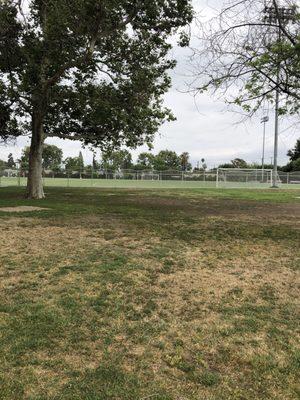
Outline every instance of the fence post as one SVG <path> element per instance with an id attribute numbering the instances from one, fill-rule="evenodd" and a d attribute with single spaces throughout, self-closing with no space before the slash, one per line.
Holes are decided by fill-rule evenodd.
<path id="1" fill-rule="evenodd" d="M 285 183 L 289 184 L 289 172 L 287 172 L 287 182 Z"/>
<path id="2" fill-rule="evenodd" d="M 271 185 L 273 181 L 273 170 L 271 170 Z"/>
<path id="3" fill-rule="evenodd" d="M 216 180 L 216 188 L 219 188 L 219 169 L 217 169 Z"/>

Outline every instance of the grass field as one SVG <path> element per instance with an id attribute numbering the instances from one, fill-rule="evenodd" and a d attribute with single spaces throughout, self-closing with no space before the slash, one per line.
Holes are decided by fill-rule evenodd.
<path id="1" fill-rule="evenodd" d="M 212 188 L 216 188 L 216 181 L 186 180 L 144 180 L 122 179 L 94 179 L 64 178 L 44 178 L 43 181 L 45 187 L 70 187 L 95 188 L 144 189 L 183 189 Z M 219 182 L 219 188 L 240 188 L 244 189 L 251 188 L 269 189 L 271 185 L 270 183 L 262 183 L 256 181 L 248 182 Z M 23 187 L 27 185 L 27 178 L 21 178 L 13 177 L 9 178 L 5 177 L 0 177 L 0 187 L 18 186 Z M 281 184 L 281 187 L 285 189 L 300 189 L 300 184 Z"/>
<path id="2" fill-rule="evenodd" d="M 44 178 L 43 181 L 45 187 L 73 187 L 92 188 L 90 187 L 99 188 L 125 188 L 129 189 L 131 188 L 148 189 L 171 188 L 197 188 L 201 187 L 208 188 L 216 187 L 216 182 L 189 181 L 173 180 L 143 180 L 121 179 L 96 179 L 62 178 Z M 3 187 L 12 186 L 18 186 L 19 182 L 18 178 L 6 178 L 2 177 L 1 184 Z M 20 178 L 20 186 L 26 186 L 27 182 L 27 178 Z"/>
<path id="3" fill-rule="evenodd" d="M 0 207 L 32 205 L 47 208 L 41 211 L 20 213 L 0 212 L 1 231 L 0 282 L 0 399 L 63 400 L 283 400 L 298 399 L 300 395 L 299 298 L 300 191 L 195 189 L 189 190 L 123 190 L 83 188 L 46 188 L 47 198 L 42 201 L 23 200 L 24 188 L 0 188 Z"/>

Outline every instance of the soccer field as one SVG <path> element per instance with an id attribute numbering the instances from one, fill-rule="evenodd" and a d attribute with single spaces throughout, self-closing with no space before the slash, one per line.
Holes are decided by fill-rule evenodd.
<path id="1" fill-rule="evenodd" d="M 270 183 L 248 182 L 221 182 L 217 185 L 216 181 L 178 180 L 142 180 L 120 179 L 86 179 L 64 178 L 44 178 L 43 181 L 45 187 L 76 187 L 81 188 L 123 188 L 132 189 L 136 188 L 143 189 L 160 189 L 167 188 L 171 189 L 216 188 L 242 188 L 265 189 L 270 188 L 271 184 Z M 0 177 L 0 187 L 19 186 L 26 186 L 27 178 L 20 178 L 14 177 L 10 178 L 4 177 Z M 300 184 L 281 184 L 280 187 L 286 189 L 300 189 Z"/>
<path id="2" fill-rule="evenodd" d="M 46 200 L 31 201 L 24 199 L 24 188 L 4 187 L 0 190 L 1 289 L 0 294 L 0 398 L 4 400 L 26 399 L 31 400 L 140 400 L 144 399 L 163 400 L 295 400 L 299 394 L 299 296 L 300 190 L 268 190 L 164 189 L 139 190 L 104 188 L 62 188 L 46 187 Z M 41 210 L 21 212 L 24 206 L 41 207 Z"/>

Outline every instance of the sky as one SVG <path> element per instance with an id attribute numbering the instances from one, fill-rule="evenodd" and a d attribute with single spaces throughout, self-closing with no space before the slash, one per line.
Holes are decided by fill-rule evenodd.
<path id="1" fill-rule="evenodd" d="M 263 127 L 260 121 L 262 114 L 258 115 L 250 120 L 241 123 L 241 114 L 228 108 L 222 98 L 214 98 L 208 94 L 198 95 L 196 98 L 188 92 L 187 82 L 189 81 L 188 73 L 189 67 L 188 57 L 190 53 L 190 49 L 173 48 L 172 55 L 177 61 L 177 67 L 171 74 L 173 81 L 172 87 L 165 97 L 165 105 L 171 109 L 177 118 L 175 122 L 167 123 L 161 127 L 154 142 L 154 153 L 166 149 L 175 151 L 179 153 L 186 151 L 190 154 L 192 164 L 196 166 L 198 161 L 204 158 L 208 166 L 212 167 L 231 160 L 237 157 L 242 158 L 249 162 L 261 162 Z M 279 164 L 285 164 L 288 160 L 286 154 L 300 136 L 299 132 L 292 121 L 280 120 L 279 150 Z M 80 143 L 55 139 L 47 139 L 47 143 L 57 145 L 63 149 L 64 157 L 77 156 L 82 151 L 85 163 L 89 164 L 92 160 L 92 154 L 90 150 L 82 148 Z M 213 13 L 213 9 L 218 8 L 222 0 L 193 0 L 194 7 L 202 19 L 208 19 Z M 270 121 L 266 126 L 266 151 L 265 160 L 267 164 L 272 161 L 274 136 L 274 115 L 270 109 Z M 20 157 L 23 147 L 29 144 L 28 138 L 20 138 L 14 146 L 0 146 L 0 159 L 6 160 L 9 153 L 13 153 L 16 159 Z M 131 151 L 134 161 L 140 152 L 149 150 L 146 145 Z M 196 34 L 196 30 L 194 26 L 191 33 Z M 97 157 L 100 158 L 100 150 Z"/>

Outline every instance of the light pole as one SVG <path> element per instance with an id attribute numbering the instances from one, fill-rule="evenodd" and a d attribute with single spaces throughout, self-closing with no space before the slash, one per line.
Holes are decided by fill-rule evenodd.
<path id="1" fill-rule="evenodd" d="M 265 14 L 264 21 L 278 26 L 278 36 L 277 40 L 279 44 L 281 41 L 281 37 L 282 27 L 285 27 L 290 21 L 295 21 L 295 17 L 296 13 L 295 7 L 281 7 L 274 5 L 275 6 L 265 7 L 264 12 Z M 280 63 L 280 59 L 278 59 L 278 63 L 276 76 L 276 80 L 275 111 L 275 123 L 274 146 L 274 159 L 272 179 L 272 188 L 278 188 L 277 182 L 278 162 L 278 147 L 279 125 L 279 114 L 280 76 L 280 71 L 281 67 Z"/>
<path id="2" fill-rule="evenodd" d="M 266 128 L 266 124 L 269 120 L 269 117 L 267 116 L 263 116 L 261 120 L 261 123 L 263 123 L 263 139 L 262 156 L 262 184 L 264 181 L 264 175 L 265 151 L 265 140 Z"/>

